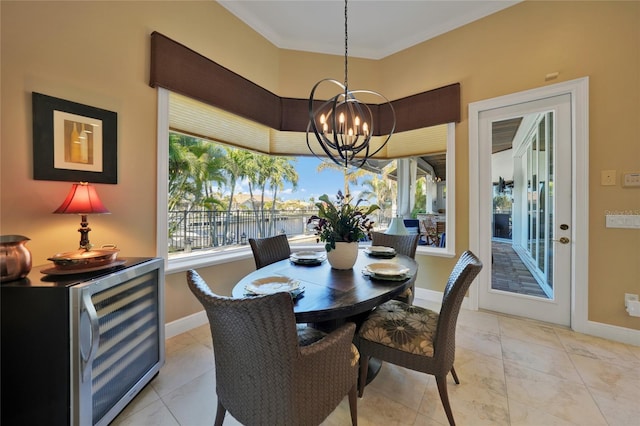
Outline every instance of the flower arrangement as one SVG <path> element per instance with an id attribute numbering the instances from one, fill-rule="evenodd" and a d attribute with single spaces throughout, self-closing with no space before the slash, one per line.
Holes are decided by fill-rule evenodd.
<path id="1" fill-rule="evenodd" d="M 311 216 L 307 222 L 308 227 L 314 231 L 317 237 L 317 241 L 321 241 L 325 242 L 325 248 L 328 253 L 336 247 L 336 242 L 356 242 L 368 236 L 373 226 L 373 222 L 367 216 L 379 208 L 377 205 L 359 206 L 363 199 L 359 199 L 354 206 L 351 203 L 351 198 L 350 194 L 344 195 L 339 190 L 334 204 L 326 194 L 319 197 L 320 202 L 315 204 L 318 209 L 318 215 Z"/>

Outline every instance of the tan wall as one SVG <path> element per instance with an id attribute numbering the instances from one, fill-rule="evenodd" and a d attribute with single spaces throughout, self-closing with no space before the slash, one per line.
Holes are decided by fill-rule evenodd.
<path id="1" fill-rule="evenodd" d="M 0 234 L 26 234 L 36 264 L 44 263 L 51 254 L 77 247 L 79 218 L 50 214 L 60 204 L 71 183 L 32 180 L 31 91 L 117 111 L 119 123 L 118 139 L 119 185 L 97 185 L 101 198 L 113 214 L 89 216 L 92 243 L 117 243 L 124 256 L 155 256 L 156 176 L 156 91 L 148 86 L 149 34 L 157 30 L 279 95 L 305 98 L 316 81 L 326 76 L 342 80 L 342 57 L 278 50 L 213 2 L 1 2 L 1 133 Z M 352 87 L 378 90 L 393 99 L 455 82 L 461 82 L 463 119 L 456 127 L 456 246 L 460 250 L 468 246 L 468 103 L 584 76 L 590 76 L 590 148 L 589 201 L 590 227 L 589 291 L 589 320 L 640 330 L 640 319 L 628 317 L 621 307 L 624 292 L 640 293 L 640 231 L 604 229 L 604 210 L 640 210 L 640 190 L 600 186 L 600 170 L 636 171 L 640 169 L 640 12 L 639 2 L 526 2 L 379 61 L 350 60 L 349 77 Z M 167 322 L 200 310 L 184 287 L 183 273 L 167 277 Z M 419 282 L 426 288 L 441 290 L 454 260 L 421 256 Z M 253 268 L 251 260 L 203 270 L 219 291 L 227 293 L 237 279 Z M 557 80 L 545 82 L 543 76 L 558 70 Z"/>

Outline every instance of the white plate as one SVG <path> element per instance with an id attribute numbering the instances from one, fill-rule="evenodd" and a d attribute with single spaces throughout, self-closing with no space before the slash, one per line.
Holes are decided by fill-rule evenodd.
<path id="1" fill-rule="evenodd" d="M 378 254 L 395 254 L 395 249 L 391 247 L 381 246 L 371 246 L 366 249 L 366 250 L 371 253 Z"/>
<path id="2" fill-rule="evenodd" d="M 291 258 L 294 260 L 303 261 L 320 261 L 326 258 L 326 252 L 310 251 L 301 251 L 297 252 L 291 254 Z"/>
<path id="3" fill-rule="evenodd" d="M 299 288 L 299 282 L 286 277 L 278 276 L 273 276 L 254 280 L 251 284 L 246 285 L 245 290 L 249 293 L 261 295 L 273 294 L 279 292 L 293 292 Z"/>
<path id="4" fill-rule="evenodd" d="M 377 276 L 382 277 L 387 276 L 391 277 L 404 276 L 411 270 L 404 266 L 395 263 L 387 262 L 381 262 L 379 263 L 373 263 L 365 266 L 365 269 L 369 272 Z"/>
<path id="5" fill-rule="evenodd" d="M 403 281 L 408 279 L 411 277 L 407 274 L 399 275 L 395 276 L 383 275 L 378 275 L 371 272 L 366 269 L 363 269 L 362 272 L 365 275 L 370 277 L 374 279 L 388 281 Z"/>

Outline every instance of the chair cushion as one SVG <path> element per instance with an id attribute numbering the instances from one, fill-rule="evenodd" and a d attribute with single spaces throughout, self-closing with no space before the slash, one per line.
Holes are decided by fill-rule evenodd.
<path id="1" fill-rule="evenodd" d="M 307 346 L 320 340 L 326 336 L 327 334 L 323 332 L 312 327 L 309 327 L 304 324 L 297 324 L 297 328 L 298 342 L 299 346 Z"/>
<path id="2" fill-rule="evenodd" d="M 351 354 L 352 356 L 350 365 L 353 367 L 357 365 L 359 361 L 360 357 L 359 351 L 358 351 L 357 347 L 353 344 L 351 344 Z"/>
<path id="3" fill-rule="evenodd" d="M 413 293 L 411 287 L 406 288 L 401 294 L 395 297 L 394 300 L 398 300 L 405 303 L 410 304 L 412 297 Z"/>
<path id="4" fill-rule="evenodd" d="M 377 307 L 369 316 L 362 325 L 359 331 L 359 337 L 366 340 L 377 343 L 409 353 L 432 357 L 434 352 L 433 341 L 439 317 L 438 313 L 427 309 L 397 301 L 391 300 Z"/>
<path id="5" fill-rule="evenodd" d="M 327 336 L 327 334 L 323 332 L 312 327 L 306 326 L 306 324 L 297 324 L 298 342 L 299 346 L 307 346 L 316 342 Z M 351 344 L 351 366 L 357 365 L 359 360 L 360 356 L 359 352 L 355 345 Z"/>

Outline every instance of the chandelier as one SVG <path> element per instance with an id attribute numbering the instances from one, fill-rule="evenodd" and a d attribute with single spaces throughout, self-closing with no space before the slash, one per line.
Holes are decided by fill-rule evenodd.
<path id="1" fill-rule="evenodd" d="M 329 159 L 341 166 L 360 168 L 372 157 L 384 147 L 395 130 L 396 122 L 395 111 L 389 100 L 379 93 L 367 90 L 349 90 L 348 85 L 348 13 L 347 0 L 344 8 L 345 23 L 344 85 L 336 80 L 328 78 L 320 80 L 312 88 L 309 100 L 309 122 L 307 127 L 306 136 L 308 148 L 316 157 L 320 158 L 324 155 L 315 152 L 312 147 L 313 135 Z M 358 99 L 356 95 L 364 95 L 368 98 L 382 100 L 381 104 L 389 107 L 393 119 L 391 129 L 382 143 L 376 148 L 371 147 L 371 138 L 375 134 L 374 119 L 371 107 Z M 317 89 L 329 85 L 339 86 L 339 92 L 327 101 L 316 101 L 315 97 Z"/>

